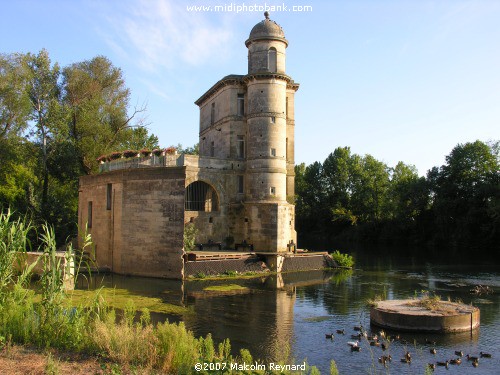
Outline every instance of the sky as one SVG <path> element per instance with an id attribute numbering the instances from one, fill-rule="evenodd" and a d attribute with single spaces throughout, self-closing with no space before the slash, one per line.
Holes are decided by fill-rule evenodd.
<path id="1" fill-rule="evenodd" d="M 431 168 L 445 164 L 445 158 L 458 143 L 500 140 L 500 0 L 304 0 L 264 1 L 200 0 L 194 1 L 148 0 L 1 0 L 2 20 L 0 27 L 0 53 L 37 53 L 45 47 L 53 61 L 63 67 L 101 55 L 110 59 L 115 66 L 122 69 L 126 84 L 131 90 L 130 107 L 146 105 L 148 129 L 158 137 L 162 146 L 178 145 L 191 146 L 198 142 L 199 112 L 194 101 L 226 74 L 247 74 L 247 50 L 244 43 L 254 25 L 264 19 L 262 7 L 270 7 L 270 18 L 282 26 L 289 44 L 287 51 L 287 72 L 300 86 L 295 98 L 295 163 L 322 161 L 337 147 L 350 146 L 351 152 L 361 155 L 370 154 L 393 168 L 399 161 L 415 165 L 422 176 Z M 217 4 L 223 11 L 214 11 Z"/>

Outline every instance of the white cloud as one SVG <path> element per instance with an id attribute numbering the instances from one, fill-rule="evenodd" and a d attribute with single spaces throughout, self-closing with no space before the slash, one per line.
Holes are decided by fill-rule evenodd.
<path id="1" fill-rule="evenodd" d="M 152 72 L 158 72 L 166 68 L 176 68 L 179 64 L 197 66 L 209 61 L 220 62 L 229 56 L 229 46 L 232 35 L 231 30 L 224 22 L 217 24 L 212 23 L 207 13 L 188 12 L 185 5 L 176 4 L 171 0 L 142 0 L 140 1 L 122 2 L 115 4 L 116 8 L 106 14 L 106 24 L 112 27 L 107 33 L 107 42 L 110 47 L 121 54 L 126 51 L 128 58 L 134 61 L 141 69 Z"/>

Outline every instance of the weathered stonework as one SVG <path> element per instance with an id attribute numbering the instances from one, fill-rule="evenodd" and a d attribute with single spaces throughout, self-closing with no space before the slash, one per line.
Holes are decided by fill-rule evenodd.
<path id="1" fill-rule="evenodd" d="M 95 261 L 100 268 L 108 268 L 115 273 L 170 278 L 182 278 L 183 268 L 182 260 L 183 250 L 185 173 L 184 168 L 150 168 L 115 171 L 93 176 L 85 176 L 80 179 L 79 210 L 79 226 L 84 227 L 88 222 L 95 247 Z M 89 207 L 91 203 L 92 218 L 89 223 Z M 108 196 L 108 189 L 112 190 Z"/>
<path id="2" fill-rule="evenodd" d="M 99 267 L 106 267 L 116 273 L 176 278 L 183 277 L 183 233 L 185 225 L 193 225 L 197 228 L 196 243 L 201 244 L 216 243 L 225 248 L 249 250 L 265 253 L 285 253 L 291 251 L 296 243 L 294 195 L 294 96 L 299 86 L 285 73 L 287 40 L 281 27 L 267 17 L 253 28 L 247 41 L 249 66 L 247 75 L 230 75 L 221 79 L 195 102 L 200 108 L 199 141 L 199 156 L 183 155 L 164 155 L 160 157 L 138 158 L 134 161 L 106 163 L 102 175 L 82 177 L 80 181 L 79 212 L 79 226 L 91 221 L 90 231 L 96 246 L 96 260 Z"/>

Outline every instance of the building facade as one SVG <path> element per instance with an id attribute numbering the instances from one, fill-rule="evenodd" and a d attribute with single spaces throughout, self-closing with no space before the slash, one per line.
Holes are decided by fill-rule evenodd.
<path id="1" fill-rule="evenodd" d="M 285 72 L 287 42 L 282 28 L 265 13 L 265 19 L 253 27 L 245 44 L 248 49 L 248 73 L 244 75 L 228 75 L 217 82 L 195 102 L 200 111 L 199 156 L 185 155 L 172 155 L 139 157 L 132 161 L 107 162 L 99 175 L 82 177 L 80 181 L 79 224 L 83 227 L 87 221 L 96 245 L 96 259 L 99 266 L 109 267 L 113 272 L 177 278 L 182 265 L 178 266 L 172 263 L 182 262 L 184 226 L 193 225 L 196 229 L 196 243 L 205 245 L 216 244 L 222 248 L 268 253 L 288 253 L 296 243 L 294 198 L 294 96 L 299 86 Z"/>

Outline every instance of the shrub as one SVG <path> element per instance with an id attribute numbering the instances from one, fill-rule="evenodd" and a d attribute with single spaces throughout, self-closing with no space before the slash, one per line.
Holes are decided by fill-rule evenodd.
<path id="1" fill-rule="evenodd" d="M 351 267 L 355 264 L 354 263 L 353 257 L 347 254 L 346 254 L 341 253 L 337 250 L 330 254 L 335 262 L 336 262 L 338 266 L 343 267 Z"/>

